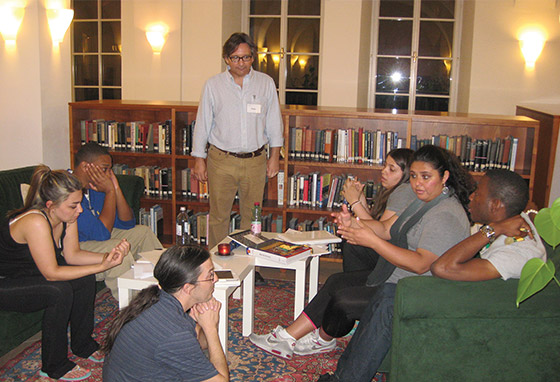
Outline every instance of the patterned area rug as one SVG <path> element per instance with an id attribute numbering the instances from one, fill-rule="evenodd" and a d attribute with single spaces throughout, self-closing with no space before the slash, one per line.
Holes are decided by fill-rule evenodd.
<path id="1" fill-rule="evenodd" d="M 246 338 L 241 336 L 242 308 L 240 301 L 230 298 L 229 324 L 230 330 L 228 362 L 230 369 L 230 382 L 261 382 L 265 381 L 288 382 L 302 382 L 315 381 L 321 374 L 335 370 L 337 361 L 350 337 L 339 339 L 337 349 L 326 354 L 307 356 L 296 356 L 289 361 L 269 354 L 257 348 Z M 259 334 L 267 333 L 278 325 L 286 326 L 292 321 L 293 315 L 294 283 L 289 281 L 267 280 L 266 286 L 257 286 L 255 292 L 255 318 L 254 331 Z M 38 376 L 41 364 L 40 355 L 41 341 L 37 341 L 4 365 L 0 370 L 0 380 L 5 382 L 20 381 L 52 381 L 52 379 Z M 98 295 L 96 300 L 94 337 L 99 342 L 104 338 L 108 324 L 117 312 L 118 304 L 107 289 Z M 92 370 L 92 375 L 87 382 L 102 381 L 102 368 L 99 364 L 70 355 L 71 360 Z M 373 381 L 384 382 L 385 376 L 378 373 Z"/>

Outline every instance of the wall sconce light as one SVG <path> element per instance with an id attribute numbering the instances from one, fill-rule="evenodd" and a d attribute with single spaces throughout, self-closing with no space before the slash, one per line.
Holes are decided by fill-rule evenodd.
<path id="1" fill-rule="evenodd" d="M 46 9 L 47 15 L 48 23 L 53 43 L 53 46 L 58 46 L 62 42 L 72 20 L 73 19 L 74 11 L 73 9 L 68 9 L 59 8 L 55 9 Z"/>
<path id="2" fill-rule="evenodd" d="M 275 65 L 278 65 L 280 61 L 280 55 L 278 54 L 275 54 L 271 55 L 273 61 Z"/>
<path id="3" fill-rule="evenodd" d="M 259 48 L 258 51 L 262 52 L 258 54 L 259 62 L 260 62 L 264 61 L 266 57 L 266 53 L 268 52 L 268 48 L 266 47 L 261 47 L 263 48 Z"/>
<path id="4" fill-rule="evenodd" d="M 148 26 L 146 32 L 146 37 L 152 48 L 153 53 L 158 55 L 160 54 L 165 43 L 168 31 L 168 27 L 162 23 L 154 24 Z"/>
<path id="5" fill-rule="evenodd" d="M 6 5 L 0 8 L 0 31 L 5 41 L 6 45 L 15 46 L 17 34 L 20 26 L 22 22 L 24 14 L 24 8 Z"/>
<path id="6" fill-rule="evenodd" d="M 528 30 L 521 33 L 519 36 L 520 49 L 525 59 L 526 64 L 526 68 L 533 69 L 535 65 L 536 61 L 540 55 L 543 49 L 546 39 L 544 33 L 540 31 L 536 30 Z"/>

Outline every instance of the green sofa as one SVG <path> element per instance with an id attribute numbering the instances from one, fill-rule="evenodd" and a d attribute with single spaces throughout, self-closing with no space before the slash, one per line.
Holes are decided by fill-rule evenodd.
<path id="1" fill-rule="evenodd" d="M 482 282 L 459 282 L 439 279 L 432 277 L 411 277 L 399 281 L 396 292 L 389 377 L 390 382 L 417 381 L 555 381 L 560 380 L 560 287 L 553 281 L 542 291 L 525 301 L 517 308 L 515 303 L 518 279 L 505 281 L 499 279 Z M 549 258 L 555 262 L 556 270 L 560 269 L 560 246 L 553 251 L 548 247 Z"/>
<path id="2" fill-rule="evenodd" d="M 23 313 L 4 311 L 0 305 L 0 357 L 36 333 L 41 330 L 42 311 L 27 313 Z M 7 212 L 13 209 L 21 207 L 23 203 L 20 190 L 20 184 L 25 183 L 29 184 L 34 170 L 35 166 L 31 166 L 9 170 L 0 171 L 0 219 L 4 219 Z M 144 190 L 144 182 L 142 178 L 130 175 L 117 175 L 123 193 L 129 204 L 133 209 L 138 222 L 138 213 L 140 206 L 140 199 Z"/>

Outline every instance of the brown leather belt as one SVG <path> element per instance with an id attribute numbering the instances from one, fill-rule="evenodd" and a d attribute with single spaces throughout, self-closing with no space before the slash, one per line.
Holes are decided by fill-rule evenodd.
<path id="1" fill-rule="evenodd" d="M 211 146 L 222 152 L 226 154 L 230 155 L 234 157 L 243 159 L 256 157 L 260 155 L 264 150 L 264 146 L 252 152 L 240 153 L 231 152 L 224 150 L 221 149 L 213 145 Z"/>

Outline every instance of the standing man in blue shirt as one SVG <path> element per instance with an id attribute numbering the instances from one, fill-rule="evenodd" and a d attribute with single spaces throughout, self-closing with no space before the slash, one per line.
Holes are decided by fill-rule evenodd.
<path id="1" fill-rule="evenodd" d="M 210 211 L 208 233 L 208 245 L 210 249 L 221 241 L 228 233 L 230 214 L 235 195 L 239 193 L 239 200 L 242 229 L 248 229 L 251 221 L 251 209 L 256 201 L 262 204 L 266 175 L 270 178 L 276 176 L 279 170 L 279 155 L 283 142 L 283 126 L 275 83 L 271 77 L 252 69 L 252 65 L 257 53 L 257 47 L 246 33 L 233 33 L 223 46 L 223 58 L 227 66 L 227 70 L 209 79 L 205 84 L 199 105 L 194 133 L 192 156 L 196 157 L 193 172 L 196 179 L 202 182 L 209 181 L 210 203 Z M 269 160 L 265 154 L 265 144 L 269 144 Z"/>
<path id="2" fill-rule="evenodd" d="M 84 189 L 84 194 L 81 204 L 83 211 L 78 218 L 78 225 L 80 249 L 96 252 L 108 252 L 119 242 L 124 238 L 131 243 L 130 253 L 134 256 L 126 256 L 123 260 L 122 264 L 96 276 L 98 281 L 104 280 L 114 297 L 118 299 L 117 278 L 131 268 L 137 253 L 163 248 L 157 237 L 147 226 L 137 225 L 133 213 L 124 196 L 117 179 L 112 170 L 112 159 L 107 149 L 93 142 L 82 145 L 76 154 L 73 173 L 81 182 Z"/>

